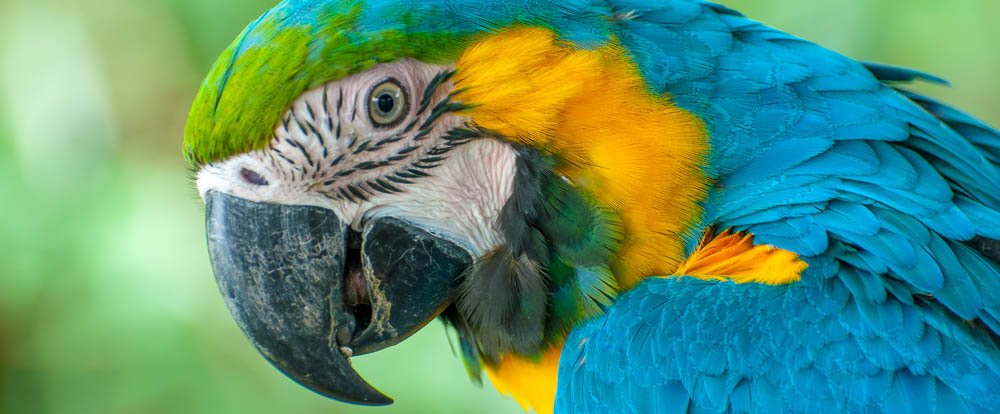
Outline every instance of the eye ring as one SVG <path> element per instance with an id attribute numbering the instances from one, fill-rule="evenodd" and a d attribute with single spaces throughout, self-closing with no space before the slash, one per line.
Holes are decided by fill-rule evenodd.
<path id="1" fill-rule="evenodd" d="M 408 112 L 409 106 L 409 100 L 407 92 L 400 82 L 395 79 L 389 78 L 378 83 L 370 90 L 367 101 L 367 107 L 370 120 L 375 127 L 382 128 L 389 128 L 399 124 Z"/>

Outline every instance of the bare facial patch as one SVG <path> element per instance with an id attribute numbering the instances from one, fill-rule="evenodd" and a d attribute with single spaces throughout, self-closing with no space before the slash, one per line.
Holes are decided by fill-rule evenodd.
<path id="1" fill-rule="evenodd" d="M 335 82 L 303 94 L 282 119 L 269 153 L 276 158 L 276 162 L 302 182 L 308 182 L 312 189 L 332 199 L 356 201 L 370 198 L 382 193 L 399 192 L 398 187 L 424 175 L 443 160 L 442 156 L 461 143 L 439 139 L 445 132 L 463 126 L 464 118 L 445 115 L 441 108 L 449 105 L 446 81 L 451 72 L 447 69 L 406 60 L 384 65 L 358 75 L 347 82 Z M 380 124 L 392 111 L 399 117 Z M 395 87 L 395 95 L 386 89 L 386 85 Z"/>
<path id="2" fill-rule="evenodd" d="M 389 214 L 408 219 L 473 244 L 473 250 L 486 251 L 502 242 L 494 230 L 496 219 L 510 195 L 515 156 L 509 145 L 483 136 L 459 112 L 465 106 L 450 99 L 452 68 L 406 59 L 379 65 L 367 71 L 305 92 L 293 104 L 276 127 L 268 148 L 207 165 L 198 174 L 198 186 L 202 196 L 210 190 L 221 191 L 251 200 L 288 204 L 313 205 L 329 208 L 345 221 L 356 226 L 371 216 Z"/>

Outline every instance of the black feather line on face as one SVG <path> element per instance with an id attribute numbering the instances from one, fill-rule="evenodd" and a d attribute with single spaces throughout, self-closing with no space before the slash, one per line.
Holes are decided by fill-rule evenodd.
<path id="1" fill-rule="evenodd" d="M 357 148 L 353 151 L 352 155 L 356 155 L 367 149 L 371 143 L 372 142 L 367 140 L 358 145 Z"/>
<path id="2" fill-rule="evenodd" d="M 300 143 L 296 140 L 290 138 L 286 138 L 285 141 L 290 145 L 299 150 L 299 151 L 303 156 L 306 160 L 309 165 L 314 165 L 314 162 L 307 149 Z"/>
<path id="3" fill-rule="evenodd" d="M 330 107 L 328 88 L 324 86 L 322 98 L 322 103 L 324 119 L 324 127 L 327 131 L 331 131 L 333 129 L 331 112 Z"/>
<path id="4" fill-rule="evenodd" d="M 363 201 L 367 201 L 368 197 L 361 189 L 353 185 L 347 186 L 348 192 L 354 196 L 358 200 Z"/>
<path id="5" fill-rule="evenodd" d="M 402 140 L 404 138 L 400 135 L 395 135 L 397 136 L 392 136 L 388 138 L 383 139 L 376 143 L 376 147 L 380 147 L 385 145 L 388 144 L 397 142 Z"/>
<path id="6" fill-rule="evenodd" d="M 396 183 L 404 185 L 411 184 L 413 183 L 413 181 L 400 177 L 397 172 L 396 174 L 390 175 L 386 177 L 389 180 Z"/>
<path id="7" fill-rule="evenodd" d="M 310 131 L 310 135 L 315 137 L 319 143 L 323 147 L 324 153 L 324 160 L 327 156 L 327 148 L 324 140 L 322 135 L 316 128 L 312 123 L 307 122 L 306 125 Z"/>
<path id="8" fill-rule="evenodd" d="M 457 72 L 453 70 L 439 72 L 428 84 L 427 88 L 425 90 L 419 105 L 417 113 L 420 114 L 425 111 L 438 88 L 450 79 Z M 408 131 L 413 126 L 411 125 L 407 127 Z"/>
<path id="9" fill-rule="evenodd" d="M 342 135 L 342 122 L 345 96 L 342 87 L 335 91 L 324 88 L 319 106 L 308 102 L 298 110 L 290 110 L 282 119 L 280 127 L 284 132 L 283 142 L 301 154 L 301 161 L 282 153 L 272 144 L 273 153 L 294 169 L 293 176 L 302 181 L 308 175 L 321 184 L 316 190 L 327 198 L 361 202 L 378 193 L 390 194 L 404 192 L 406 184 L 410 184 L 416 179 L 430 176 L 429 172 L 446 160 L 447 154 L 455 148 L 485 134 L 468 126 L 445 131 L 442 142 L 435 145 L 421 145 L 417 142 L 430 138 L 443 115 L 468 108 L 464 104 L 452 101 L 452 94 L 435 101 L 438 90 L 452 78 L 454 70 L 446 70 L 435 75 L 424 90 L 417 109 L 403 130 L 391 136 L 377 140 L 367 140 L 355 134 Z M 384 150 L 386 145 L 394 144 L 408 139 L 411 144 L 405 146 L 383 160 L 365 161 L 349 166 L 344 165 L 353 155 Z M 374 177 L 348 183 L 346 179 L 350 176 L 391 166 L 409 159 L 419 150 L 426 150 L 417 159 Z M 330 133 L 334 141 L 347 138 L 346 153 L 338 154 L 333 160 L 323 133 Z M 310 153 L 305 142 L 292 137 L 290 128 L 295 128 L 302 137 L 318 140 L 322 153 Z M 343 168 L 336 172 L 323 174 L 325 169 Z M 357 110 L 356 106 L 349 117 L 354 120 Z"/>
<path id="10" fill-rule="evenodd" d="M 420 170 L 430 170 L 437 167 L 446 159 L 446 155 L 457 147 L 469 142 L 475 137 L 481 137 L 485 134 L 468 127 L 460 127 L 448 131 L 444 134 L 445 142 L 429 148 L 423 156 L 412 163 L 384 176 L 372 179 L 356 184 L 362 188 L 370 188 L 383 193 L 395 193 L 404 191 L 398 188 L 390 191 L 383 191 L 387 187 L 378 180 L 394 177 L 402 179 L 396 183 L 410 183 L 409 179 L 413 179 L 431 176 Z M 368 161 L 362 162 L 349 169 L 335 173 L 334 178 L 323 182 L 323 186 L 332 186 L 337 184 L 337 178 L 343 178 L 360 171 L 366 171 L 389 166 L 406 159 L 414 152 L 422 148 L 417 145 L 410 145 L 401 149 L 391 156 L 382 161 Z M 460 109 L 465 107 L 459 104 L 449 103 L 446 98 L 437 107 L 446 109 L 432 111 L 425 123 L 429 125 L 410 140 L 415 141 L 427 138 L 432 131 L 436 120 L 453 109 Z M 373 145 L 371 141 L 365 141 L 357 145 L 351 153 L 352 155 L 367 151 L 376 151 L 383 145 L 401 141 L 406 138 L 402 135 L 396 135 L 381 140 Z M 352 201 L 359 199 L 356 195 L 356 191 L 345 192 L 356 196 L 345 198 Z M 338 193 L 335 188 L 327 188 L 327 192 Z M 354 146 L 356 138 L 353 138 L 349 146 Z M 339 162 L 342 156 L 334 161 Z M 346 194 L 341 190 L 339 194 Z"/>
<path id="11" fill-rule="evenodd" d="M 329 163 L 329 167 L 331 167 L 331 168 L 339 164 L 344 158 L 345 154 L 341 154 Z"/>
<path id="12" fill-rule="evenodd" d="M 290 167 L 295 167 L 298 165 L 297 164 L 281 152 L 278 148 L 274 148 L 272 152 L 287 163 Z"/>

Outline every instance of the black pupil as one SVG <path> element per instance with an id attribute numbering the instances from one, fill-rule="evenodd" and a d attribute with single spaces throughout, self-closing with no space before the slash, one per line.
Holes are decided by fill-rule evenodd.
<path id="1" fill-rule="evenodd" d="M 386 114 L 390 113 L 393 109 L 395 105 L 395 101 L 392 95 L 385 93 L 379 96 L 376 103 L 378 108 L 381 112 Z"/>

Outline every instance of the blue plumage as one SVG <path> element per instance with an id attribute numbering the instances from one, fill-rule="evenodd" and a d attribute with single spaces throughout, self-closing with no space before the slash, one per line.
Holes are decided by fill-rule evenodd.
<path id="1" fill-rule="evenodd" d="M 695 411 L 822 412 L 1000 412 L 1000 266 L 966 244 L 976 237 L 998 239 L 1000 224 L 1000 132 L 951 107 L 903 89 L 909 81 L 946 82 L 934 76 L 907 69 L 855 61 L 749 20 L 726 8 L 698 0 L 645 2 L 611 1 L 614 10 L 635 10 L 615 33 L 634 56 L 652 89 L 671 94 L 677 104 L 700 115 L 709 125 L 713 150 L 710 170 L 717 183 L 708 200 L 703 223 L 753 232 L 759 241 L 799 253 L 810 265 L 801 281 L 787 286 L 738 285 L 685 278 L 650 278 L 620 297 L 604 316 L 571 332 L 561 360 L 557 412 L 662 413 Z"/>
<path id="2" fill-rule="evenodd" d="M 649 278 L 615 300 L 604 244 L 598 261 L 591 250 L 559 254 L 574 284 L 558 287 L 549 299 L 553 309 L 605 314 L 571 330 L 560 359 L 556 412 L 571 413 L 790 412 L 1000 412 L 1000 265 L 975 247 L 983 239 L 1000 240 L 1000 132 L 954 108 L 905 89 L 906 82 L 945 80 L 915 70 L 856 61 L 753 21 L 728 8 L 702 0 L 372 0 L 366 1 L 286 0 L 250 27 L 232 52 L 232 64 L 214 78 L 210 127 L 218 116 L 223 90 L 256 87 L 256 74 L 236 83 L 237 73 L 267 73 L 277 65 L 295 75 L 285 77 L 304 88 L 325 82 L 324 48 L 334 43 L 347 49 L 403 33 L 405 46 L 436 37 L 451 43 L 470 35 L 522 25 L 546 27 L 582 49 L 618 42 L 637 65 L 650 90 L 698 116 L 708 126 L 710 151 L 704 167 L 712 183 L 700 222 L 684 236 L 688 253 L 695 251 L 701 235 L 712 226 L 753 233 L 756 242 L 795 252 L 810 265 L 798 282 L 776 287 L 663 276 Z M 239 56 L 258 49 L 291 50 L 277 35 L 307 30 L 304 54 L 269 65 L 240 70 Z M 345 61 L 341 75 L 400 56 L 374 55 L 362 48 Z M 456 324 L 469 370 L 477 373 L 480 354 L 467 325 Z M 331 16 L 350 16 L 351 31 L 325 33 Z M 587 309 L 574 310 L 579 291 L 592 297 Z"/>

